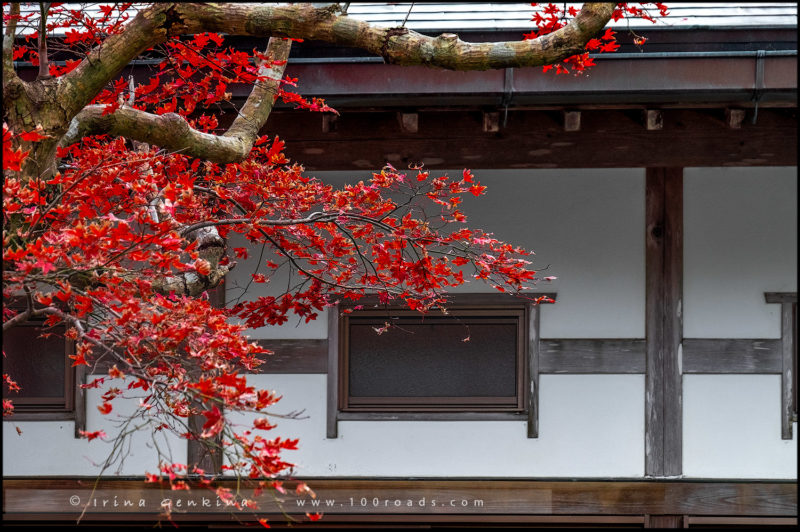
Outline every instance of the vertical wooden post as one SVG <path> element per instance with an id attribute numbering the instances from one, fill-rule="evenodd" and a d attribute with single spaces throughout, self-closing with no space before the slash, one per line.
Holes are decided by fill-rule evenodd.
<path id="1" fill-rule="evenodd" d="M 326 429 L 326 437 L 333 439 L 338 437 L 338 406 L 339 399 L 338 395 L 339 381 L 339 305 L 328 307 L 328 357 L 327 380 L 327 406 Z"/>
<path id="2" fill-rule="evenodd" d="M 529 387 L 528 392 L 528 415 L 527 434 L 528 438 L 538 438 L 538 415 L 539 407 L 538 403 L 539 389 L 539 326 L 540 318 L 539 305 L 529 305 L 528 344 L 528 369 L 529 373 L 528 378 Z"/>
<path id="3" fill-rule="evenodd" d="M 781 392 L 781 424 L 782 440 L 792 440 L 793 424 L 795 414 L 793 396 L 793 381 L 795 380 L 793 364 L 794 357 L 793 352 L 795 348 L 793 344 L 795 340 L 793 333 L 794 326 L 793 317 L 795 304 L 789 303 L 781 303 L 781 351 L 782 357 Z"/>
<path id="4" fill-rule="evenodd" d="M 782 439 L 792 440 L 793 424 L 796 420 L 796 367 L 797 316 L 796 312 L 797 300 L 797 293 L 781 292 L 766 292 L 765 297 L 766 303 L 776 303 L 781 304 L 781 432 Z"/>
<path id="5" fill-rule="evenodd" d="M 682 474 L 682 396 L 681 379 L 683 224 L 683 174 L 681 168 L 648 168 L 646 178 L 646 342 L 647 362 L 645 408 L 645 476 L 676 476 Z"/>

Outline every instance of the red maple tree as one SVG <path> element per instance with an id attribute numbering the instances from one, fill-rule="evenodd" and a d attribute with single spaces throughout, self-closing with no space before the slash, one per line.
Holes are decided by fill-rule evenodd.
<path id="1" fill-rule="evenodd" d="M 467 169 L 457 176 L 435 175 L 422 168 L 378 168 L 370 180 L 335 189 L 305 174 L 302 166 L 285 158 L 281 138 L 258 135 L 277 99 L 308 111 L 335 113 L 323 100 L 300 97 L 284 72 L 292 41 L 308 38 L 361 47 L 383 56 L 387 62 L 463 70 L 539 65 L 559 73 L 580 72 L 593 65 L 589 52 L 612 52 L 619 46 L 606 22 L 626 16 L 652 18 L 645 9 L 621 4 L 588 4 L 580 11 L 551 4 L 536 7 L 533 21 L 537 29 L 517 43 L 498 43 L 514 53 L 492 54 L 493 43 L 465 43 L 449 33 L 433 39 L 405 29 L 376 28 L 350 19 L 336 5 L 318 10 L 309 5 L 159 4 L 133 12 L 131 3 L 100 6 L 98 15 L 50 3 L 26 11 L 11 3 L 4 10 L 3 81 L 3 330 L 41 316 L 46 326 L 64 324 L 67 338 L 76 343 L 73 366 L 105 363 L 109 375 L 83 385 L 86 389 L 113 382 L 98 409 L 104 414 L 114 413 L 114 401 L 134 389 L 145 395 L 135 412 L 151 429 L 205 442 L 232 457 L 225 466 L 269 488 L 289 466 L 282 451 L 295 449 L 298 441 L 269 437 L 271 408 L 280 397 L 249 385 L 245 374 L 257 372 L 265 352 L 243 334 L 244 329 L 281 324 L 294 315 L 309 321 L 340 300 L 356 300 L 372 292 L 384 303 L 398 298 L 423 313 L 444 304 L 447 289 L 464 283 L 466 275 L 520 295 L 538 280 L 527 251 L 499 241 L 481 230 L 467 228 L 460 204 L 463 194 L 482 195 L 484 188 Z M 252 298 L 226 308 L 213 308 L 207 295 L 251 248 L 226 246 L 233 233 L 272 252 L 251 281 L 265 284 L 281 267 L 291 271 L 292 283 L 281 295 Z M 231 84 L 249 84 L 253 90 L 230 127 L 221 132 L 213 108 L 231 99 Z M 146 479 L 185 489 L 187 474 L 204 473 L 189 465 L 166 462 Z M 142 53 L 158 59 L 157 71 L 145 85 L 120 77 L 120 70 Z M 272 37 L 264 50 L 246 52 L 227 45 L 221 33 Z M 259 416 L 248 430 L 233 430 L 224 412 L 257 412 Z M 27 61 L 40 68 L 37 79 L 24 82 L 15 71 L 14 61 Z M 218 494 L 239 508 L 253 504 L 219 487 Z M 191 430 L 191 415 L 203 416 L 202 430 Z M 84 432 L 88 440 L 108 438 L 104 431 Z M 18 388 L 11 375 L 3 375 L 7 390 Z M 12 402 L 4 399 L 4 416 L 13 412 Z"/>

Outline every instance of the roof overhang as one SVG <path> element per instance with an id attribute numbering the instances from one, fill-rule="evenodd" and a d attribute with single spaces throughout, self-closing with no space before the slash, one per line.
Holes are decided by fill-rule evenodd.
<path id="1" fill-rule="evenodd" d="M 291 60 L 286 74 L 300 79 L 298 89 L 304 96 L 324 97 L 333 107 L 478 106 L 512 107 L 529 106 L 644 104 L 661 105 L 701 105 L 747 107 L 756 103 L 767 106 L 797 106 L 797 51 L 762 51 L 758 52 L 724 52 L 710 53 L 674 52 L 647 54 L 622 54 L 599 57 L 597 66 L 581 76 L 545 74 L 540 68 L 526 68 L 465 72 L 446 71 L 423 67 L 399 67 L 385 64 L 378 58 L 343 58 L 336 60 Z M 245 97 L 243 89 L 233 96 Z"/>

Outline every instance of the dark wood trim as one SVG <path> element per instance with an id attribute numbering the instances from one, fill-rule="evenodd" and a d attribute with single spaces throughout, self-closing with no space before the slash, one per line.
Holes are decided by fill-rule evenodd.
<path id="1" fill-rule="evenodd" d="M 683 231 L 683 168 L 648 168 L 646 173 L 646 375 L 645 414 L 645 475 L 655 477 L 680 475 L 682 470 L 682 405 L 680 352 L 682 337 L 682 320 L 681 313 L 682 299 Z"/>
<path id="2" fill-rule="evenodd" d="M 328 367 L 328 339 L 263 339 L 256 341 L 260 346 L 270 350 L 274 354 L 261 357 L 267 362 L 259 368 L 260 373 L 271 374 L 310 374 L 314 373 L 318 374 L 327 373 Z"/>
<path id="3" fill-rule="evenodd" d="M 538 374 L 646 374 L 646 341 L 642 339 L 551 339 L 529 340 L 530 350 L 539 345 Z M 682 343 L 683 353 L 682 374 L 782 374 L 781 339 L 705 339 L 685 338 Z M 261 345 L 276 352 L 267 358 L 267 363 L 260 368 L 263 374 L 327 374 L 329 343 L 327 339 L 291 339 L 287 340 L 256 340 Z M 66 419 L 62 416 L 54 419 Z"/>
<path id="4" fill-rule="evenodd" d="M 683 374 L 781 374 L 781 341 L 776 339 L 683 339 Z"/>
<path id="5" fill-rule="evenodd" d="M 321 524 L 332 521 L 415 522 L 440 522 L 472 520 L 483 523 L 509 518 L 517 522 L 535 522 L 542 517 L 545 522 L 568 522 L 572 516 L 580 516 L 592 523 L 594 516 L 605 516 L 596 522 L 612 522 L 620 516 L 691 516 L 695 524 L 707 524 L 710 519 L 730 520 L 734 518 L 797 518 L 797 484 L 793 481 L 762 481 L 608 480 L 508 480 L 472 479 L 452 480 L 430 479 L 345 479 L 303 478 L 324 506 L 326 500 L 337 501 L 329 507 L 319 506 L 325 516 Z M 88 500 L 95 478 L 20 478 L 3 479 L 4 521 L 74 519 L 80 511 L 68 501 L 76 493 L 83 500 Z M 117 495 L 144 499 L 147 503 L 143 509 L 131 508 L 121 515 L 111 508 L 90 507 L 85 519 L 111 521 L 119 518 L 132 521 L 154 519 L 164 498 L 214 497 L 210 492 L 200 489 L 165 494 L 158 486 L 144 483 L 142 479 L 100 479 L 95 498 L 110 498 Z M 191 514 L 175 512 L 172 517 L 177 521 L 197 521 L 214 522 L 231 519 L 231 511 L 213 506 L 207 509 L 195 508 Z M 272 493 L 265 493 L 259 500 L 266 515 L 278 517 Z M 303 507 L 283 505 L 283 511 L 296 515 L 309 511 L 310 507 L 307 501 Z M 250 520 L 264 516 L 241 511 L 235 518 Z M 383 502 L 401 500 L 402 507 Z M 442 501 L 457 501 L 453 508 Z M 295 499 L 287 494 L 285 500 L 291 504 Z M 235 479 L 221 483 L 234 486 Z M 373 508 L 372 499 L 377 499 L 380 504 Z M 435 507 L 431 505 L 432 498 L 440 502 Z M 362 497 L 368 501 L 364 506 L 359 503 Z M 404 504 L 409 500 L 414 502 L 410 508 Z M 295 481 L 288 481 L 290 491 Z M 423 496 L 426 503 L 418 505 Z"/>
<path id="6" fill-rule="evenodd" d="M 646 369 L 646 343 L 644 339 L 542 339 L 540 343 L 539 366 L 539 374 L 644 374 Z"/>

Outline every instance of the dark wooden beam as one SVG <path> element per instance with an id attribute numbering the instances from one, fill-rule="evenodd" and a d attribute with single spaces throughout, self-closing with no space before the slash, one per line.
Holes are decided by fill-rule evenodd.
<path id="1" fill-rule="evenodd" d="M 645 475 L 655 477 L 680 475 L 682 471 L 682 403 L 680 355 L 682 336 L 681 308 L 682 304 L 683 224 L 683 173 L 681 168 L 648 168 L 646 176 L 646 357 L 645 432 Z"/>
<path id="2" fill-rule="evenodd" d="M 441 522 L 471 519 L 480 522 L 514 516 L 521 522 L 535 523 L 540 518 L 546 518 L 544 522 L 558 522 L 557 515 L 567 524 L 572 516 L 583 516 L 585 523 L 613 522 L 614 516 L 690 516 L 720 519 L 720 524 L 731 518 L 797 518 L 797 485 L 794 481 L 752 482 L 710 481 L 632 481 L 570 480 L 558 481 L 469 479 L 457 480 L 396 480 L 303 478 L 321 501 L 336 501 L 333 505 L 324 507 L 323 525 L 337 515 L 344 521 L 361 518 L 378 522 Z M 209 491 L 201 489 L 165 494 L 159 486 L 144 483 L 143 479 L 119 480 L 100 479 L 93 493 L 94 477 L 74 478 L 4 478 L 4 522 L 35 518 L 41 520 L 76 518 L 83 508 L 82 504 L 97 498 L 101 504 L 88 506 L 84 519 L 138 521 L 157 518 L 165 497 L 184 502 L 180 511 L 174 511 L 171 518 L 177 521 L 197 521 L 214 522 L 231 519 L 254 520 L 259 517 L 280 515 L 280 511 L 302 515 L 309 510 L 308 501 L 304 507 L 293 506 L 294 496 L 281 497 L 287 501 L 281 508 L 272 493 L 267 490 L 256 499 L 261 507 L 259 512 L 234 512 L 222 506 L 187 506 L 186 501 L 209 498 Z M 132 498 L 144 500 L 144 506 L 135 505 L 126 509 L 102 505 L 102 499 L 113 501 L 115 494 L 119 499 Z M 287 491 L 293 490 L 296 481 L 286 481 Z M 219 484 L 235 487 L 234 479 Z M 78 497 L 78 505 L 71 504 L 70 497 Z M 242 485 L 243 496 L 251 489 Z"/>
<path id="3" fill-rule="evenodd" d="M 539 339 L 538 374 L 646 374 L 646 341 L 642 339 Z M 783 365 L 780 339 L 684 339 L 682 345 L 683 360 L 682 365 L 683 374 L 781 374 Z M 258 340 L 259 344 L 274 351 L 274 355 L 265 356 L 266 364 L 259 369 L 266 374 L 326 374 L 328 365 L 328 339 L 294 339 L 290 340 Z M 107 367 L 98 368 L 97 373 L 107 372 Z"/>
<path id="4" fill-rule="evenodd" d="M 781 348 L 781 340 L 769 339 L 683 339 L 683 374 L 780 374 L 782 369 Z"/>
<path id="5" fill-rule="evenodd" d="M 338 120 L 336 132 L 322 133 L 316 113 L 274 111 L 263 133 L 280 135 L 287 142 L 286 155 L 311 170 L 373 170 L 382 168 L 388 162 L 400 169 L 411 163 L 423 162 L 430 169 L 455 168 L 586 168 L 704 166 L 792 166 L 797 164 L 797 109 L 760 109 L 758 123 L 743 122 L 740 128 L 732 129 L 714 112 L 703 109 L 661 109 L 663 128 L 642 134 L 643 125 L 621 110 L 581 110 L 580 131 L 565 132 L 563 122 L 553 120 L 552 111 L 538 110 L 516 110 L 510 107 L 505 125 L 495 134 L 487 135 L 484 129 L 484 115 L 482 110 L 419 110 L 419 121 L 425 125 L 412 135 L 399 133 L 396 113 L 385 111 L 364 111 L 346 110 Z"/>
<path id="6" fill-rule="evenodd" d="M 289 340 L 257 340 L 260 346 L 273 352 L 273 354 L 261 357 L 266 363 L 259 368 L 262 373 L 293 374 L 328 373 L 328 339 L 291 339 Z"/>
<path id="7" fill-rule="evenodd" d="M 645 340 L 641 339 L 541 339 L 540 346 L 539 373 L 544 374 L 644 374 L 646 367 L 646 357 Z"/>

